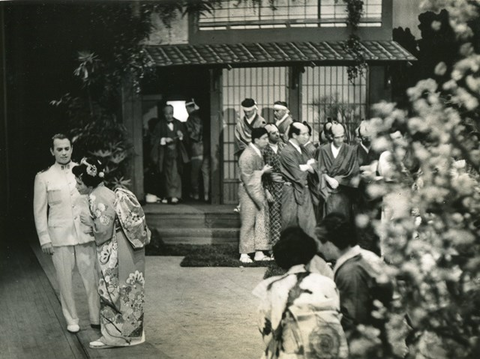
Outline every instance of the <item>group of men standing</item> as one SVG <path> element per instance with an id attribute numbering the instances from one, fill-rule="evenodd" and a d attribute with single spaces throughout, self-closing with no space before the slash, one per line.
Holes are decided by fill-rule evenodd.
<path id="1" fill-rule="evenodd" d="M 241 224 L 239 252 L 242 263 L 251 263 L 254 252 L 253 261 L 270 260 L 269 251 L 278 240 L 283 229 L 294 226 L 299 226 L 314 239 L 317 222 L 330 213 L 340 213 L 353 223 L 356 213 L 366 211 L 374 207 L 366 193 L 366 184 L 361 172 L 370 171 L 370 165 L 378 159 L 370 148 L 370 139 L 367 122 L 363 121 L 360 127 L 362 142 L 352 145 L 345 143 L 346 129 L 342 124 L 334 121 L 324 128 L 322 136 L 311 139 L 312 128 L 306 123 L 295 121 L 291 118 L 286 102 L 278 101 L 274 103 L 274 111 L 275 123 L 269 123 L 259 115 L 255 100 L 247 98 L 241 103 L 245 116 L 238 121 L 235 131 L 239 160 L 240 180 L 239 195 Z M 320 143 L 314 143 L 322 137 L 327 140 Z"/>
<path id="2" fill-rule="evenodd" d="M 151 171 L 147 191 L 159 196 L 159 201 L 163 203 L 178 204 L 184 196 L 183 190 L 186 186 L 190 191 L 189 196 L 195 200 L 199 200 L 202 193 L 204 201 L 209 201 L 209 169 L 210 163 L 208 142 L 204 132 L 204 124 L 199 113 L 199 107 L 193 99 L 186 102 L 185 106 L 189 116 L 186 122 L 182 122 L 174 117 L 174 107 L 167 103 L 162 110 L 163 118 L 153 125 L 149 127 L 148 138 L 144 141 L 150 145 L 149 150 L 151 164 L 149 170 Z M 188 163 L 189 165 L 188 185 L 184 186 L 182 181 L 185 177 Z M 199 183 L 203 183 L 203 190 L 200 189 Z"/>

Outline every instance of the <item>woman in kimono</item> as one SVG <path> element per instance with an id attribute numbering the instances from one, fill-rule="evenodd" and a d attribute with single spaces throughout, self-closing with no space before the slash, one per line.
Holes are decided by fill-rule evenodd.
<path id="1" fill-rule="evenodd" d="M 305 266 L 312 259 L 316 252 L 316 242 L 299 227 L 291 227 L 282 232 L 280 240 L 272 247 L 276 263 L 282 268 L 287 270 L 286 274 L 265 279 L 254 289 L 253 294 L 261 300 L 258 311 L 259 315 L 258 321 L 259 329 L 266 344 L 262 359 L 284 359 L 329 358 L 342 359 L 348 357 L 348 349 L 345 334 L 341 325 L 340 302 L 338 291 L 333 280 L 321 274 L 308 271 Z"/>
<path id="2" fill-rule="evenodd" d="M 149 241 L 150 233 L 145 224 L 143 211 L 139 205 L 135 206 L 138 202 L 132 193 L 128 191 L 120 191 L 114 192 L 106 187 L 103 182 L 105 173 L 102 164 L 97 160 L 84 158 L 79 166 L 73 168 L 77 183 L 77 188 L 88 195 L 91 219 L 82 219 L 82 221 L 93 220 L 93 231 L 97 248 L 97 261 L 99 276 L 98 290 L 100 297 L 100 311 L 101 337 L 97 340 L 89 343 L 91 348 L 99 349 L 115 347 L 122 347 L 140 344 L 145 341 L 144 330 L 144 308 L 145 296 L 144 289 L 145 251 L 143 245 Z M 122 218 L 118 216 L 119 210 Z"/>

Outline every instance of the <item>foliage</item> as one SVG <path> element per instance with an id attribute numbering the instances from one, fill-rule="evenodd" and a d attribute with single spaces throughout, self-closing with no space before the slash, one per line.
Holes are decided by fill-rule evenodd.
<path id="1" fill-rule="evenodd" d="M 380 308 L 377 314 L 387 320 L 393 351 L 372 339 L 372 332 L 365 333 L 353 347 L 382 354 L 378 357 L 403 357 L 406 349 L 402 344 L 407 342 L 410 358 L 476 358 L 480 353 L 480 186 L 479 180 L 480 158 L 479 136 L 480 56 L 472 44 L 473 30 L 467 25 L 474 20 L 478 21 L 480 6 L 475 0 L 424 0 L 424 10 L 440 11 L 445 8 L 449 14 L 449 23 L 455 34 L 459 50 L 457 60 L 450 69 L 444 61 L 437 64 L 434 78 L 422 80 L 407 91 L 410 103 L 409 112 L 396 108 L 395 104 L 381 103 L 374 106 L 375 117 L 369 121 L 375 138 L 373 145 L 377 151 L 389 151 L 393 175 L 390 181 L 370 184 L 369 191 L 371 195 L 384 198 L 384 205 L 389 206 L 388 197 L 400 199 L 393 206 L 393 218 L 383 222 L 372 219 L 383 242 L 385 259 L 390 263 L 385 273 L 397 284 L 398 297 L 392 308 Z M 393 140 L 389 133 L 392 128 L 405 129 L 406 133 L 403 140 Z M 409 317 L 410 325 L 405 325 L 404 315 Z"/>
<path id="2" fill-rule="evenodd" d="M 347 141 L 353 141 L 355 128 L 358 127 L 360 121 L 356 117 L 359 108 L 358 105 L 342 103 L 339 98 L 339 94 L 335 93 L 334 95 L 329 95 L 323 96 L 313 101 L 311 105 L 316 109 L 319 116 L 319 123 L 326 123 L 328 118 L 330 118 L 341 123 L 345 126 L 347 134 Z"/>
<path id="3" fill-rule="evenodd" d="M 347 19 L 347 25 L 349 25 L 352 30 L 348 40 L 344 44 L 344 48 L 353 55 L 355 59 L 354 64 L 348 67 L 347 71 L 349 80 L 353 83 L 356 78 L 363 75 L 367 67 L 359 37 L 356 33 L 359 24 L 364 11 L 363 7 L 364 3 L 362 0 L 342 0 L 346 3 Z"/>
<path id="4" fill-rule="evenodd" d="M 149 35 L 152 29 L 152 14 L 158 14 L 168 28 L 177 16 L 184 16 L 190 13 L 202 13 L 211 11 L 213 1 L 196 0 L 174 1 L 167 1 L 157 2 L 121 2 L 109 3 L 101 2 L 77 4 L 71 14 L 72 22 L 85 22 L 81 39 L 86 39 L 77 56 L 78 65 L 72 73 L 79 79 L 80 86 L 50 103 L 65 111 L 71 135 L 74 140 L 75 149 L 74 156 L 80 158 L 85 155 L 94 155 L 100 157 L 107 165 L 106 183 L 112 188 L 129 186 L 131 181 L 125 177 L 131 150 L 126 130 L 120 121 L 121 117 L 120 89 L 126 79 L 130 79 L 137 94 L 141 92 L 141 82 L 144 77 L 155 78 L 155 66 L 145 51 L 143 42 Z"/>

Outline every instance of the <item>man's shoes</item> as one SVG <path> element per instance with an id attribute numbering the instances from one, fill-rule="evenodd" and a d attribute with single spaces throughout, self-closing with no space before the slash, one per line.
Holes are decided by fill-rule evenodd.
<path id="1" fill-rule="evenodd" d="M 179 200 L 178 198 L 174 197 L 172 197 L 171 202 L 173 204 L 178 204 Z"/>
<path id="2" fill-rule="evenodd" d="M 90 324 L 91 328 L 100 330 L 101 329 L 101 325 L 99 324 L 91 324 L 91 326 Z"/>
<path id="3" fill-rule="evenodd" d="M 71 333 L 75 333 L 79 332 L 80 329 L 79 325 L 75 324 L 71 325 L 69 325 L 67 326 L 67 330 Z"/>

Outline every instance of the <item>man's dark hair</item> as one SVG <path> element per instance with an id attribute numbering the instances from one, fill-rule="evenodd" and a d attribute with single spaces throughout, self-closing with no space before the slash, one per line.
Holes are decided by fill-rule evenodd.
<path id="1" fill-rule="evenodd" d="M 62 133 L 58 133 L 53 136 L 52 135 L 51 143 L 51 147 L 53 150 L 54 144 L 54 140 L 58 139 L 61 140 L 65 139 L 69 140 L 70 144 L 71 145 L 72 145 L 72 141 L 70 137 Z"/>
<path id="2" fill-rule="evenodd" d="M 267 134 L 268 136 L 268 131 L 263 127 L 258 127 L 260 128 L 256 128 L 252 129 L 252 143 L 255 143 L 254 140 L 260 138 L 264 135 Z"/>
<path id="3" fill-rule="evenodd" d="M 298 123 L 299 122 L 294 122 L 289 126 L 288 133 L 288 139 L 293 138 L 293 134 L 300 135 L 301 131 L 301 129 L 294 124 Z"/>
<path id="4" fill-rule="evenodd" d="M 302 264 L 306 264 L 313 258 L 316 253 L 317 246 L 315 240 L 305 233 L 299 226 L 295 227 L 290 227 L 282 231 L 279 241 L 273 246 L 273 252 L 277 265 L 284 269 L 288 270 L 290 268 L 295 265 Z"/>
<path id="5" fill-rule="evenodd" d="M 312 129 L 310 125 L 309 125 L 307 121 L 303 121 L 302 123 L 307 127 L 309 135 L 310 137 L 312 134 Z"/>
<path id="6" fill-rule="evenodd" d="M 323 220 L 317 228 L 316 231 L 317 238 L 323 243 L 330 242 L 342 251 L 349 246 L 353 247 L 358 243 L 354 227 L 352 223 L 341 213 L 329 213 Z"/>

